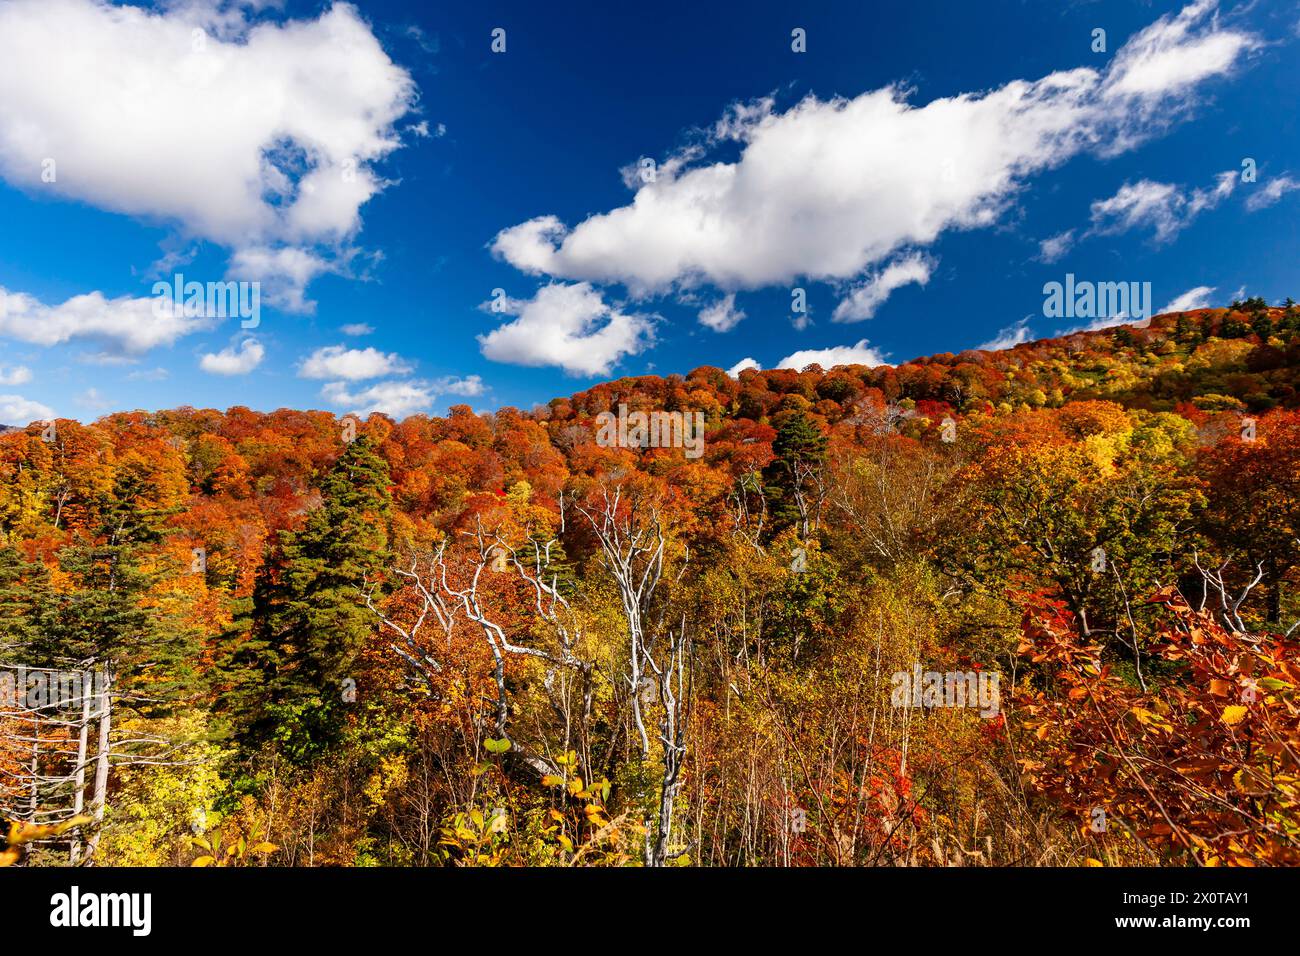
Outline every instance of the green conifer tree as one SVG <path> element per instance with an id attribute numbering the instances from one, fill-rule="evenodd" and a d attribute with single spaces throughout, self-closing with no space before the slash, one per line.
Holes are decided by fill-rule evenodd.
<path id="1" fill-rule="evenodd" d="M 804 412 L 793 409 L 780 420 L 773 446 L 774 460 L 763 470 L 764 492 L 767 497 L 770 521 L 769 534 L 773 536 L 787 528 L 794 526 L 805 540 L 809 535 L 816 505 L 817 488 L 825 458 L 827 438 Z"/>

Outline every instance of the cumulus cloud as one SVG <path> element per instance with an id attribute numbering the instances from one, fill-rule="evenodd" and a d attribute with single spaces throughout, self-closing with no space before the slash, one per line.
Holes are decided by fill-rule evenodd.
<path id="1" fill-rule="evenodd" d="M 896 289 L 908 284 L 927 285 L 934 264 L 922 254 L 913 254 L 892 262 L 881 271 L 855 287 L 845 299 L 838 303 L 832 317 L 833 322 L 855 322 L 873 317 L 876 311 Z"/>
<path id="2" fill-rule="evenodd" d="M 1040 241 L 1039 261 L 1050 264 L 1059 261 L 1074 246 L 1074 230 L 1067 230 Z"/>
<path id="3" fill-rule="evenodd" d="M 1188 311 L 1210 307 L 1210 297 L 1215 290 L 1215 287 L 1198 286 L 1181 293 L 1157 312 L 1161 314 Z"/>
<path id="4" fill-rule="evenodd" d="M 305 307 L 301 287 L 323 268 L 315 262 L 360 230 L 360 208 L 387 185 L 372 165 L 401 145 L 397 122 L 413 108 L 418 93 L 410 74 L 392 62 L 353 5 L 336 2 L 314 19 L 277 22 L 250 18 L 245 4 L 166 3 L 161 10 L 89 0 L 8 0 L 0 5 L 0 176 L 20 187 L 175 226 L 182 235 L 211 241 L 235 251 L 245 264 L 260 266 L 266 279 L 280 269 L 285 307 Z"/>
<path id="5" fill-rule="evenodd" d="M 993 351 L 1009 349 L 1017 345 L 1030 341 L 1033 336 L 1028 324 L 1030 316 L 1026 316 L 1017 322 L 1000 330 L 994 338 L 979 345 L 977 349 Z"/>
<path id="6" fill-rule="evenodd" d="M 637 354 L 653 341 L 654 317 L 626 312 L 605 303 L 602 294 L 585 281 L 573 284 L 551 283 L 542 287 L 531 300 L 506 299 L 493 304 L 501 311 L 517 318 L 478 338 L 483 356 L 493 361 L 528 366 L 556 365 L 573 375 L 606 375 L 623 356 Z"/>
<path id="7" fill-rule="evenodd" d="M 735 293 L 731 293 L 700 311 L 698 318 L 701 324 L 717 332 L 721 333 L 729 331 L 745 318 L 746 313 L 735 306 Z"/>
<path id="8" fill-rule="evenodd" d="M 1155 242 L 1163 243 L 1171 240 L 1202 212 L 1212 209 L 1233 193 L 1237 178 L 1236 171 L 1225 171 L 1216 176 L 1216 185 L 1209 190 L 1199 188 L 1186 192 L 1173 185 L 1144 179 L 1135 183 L 1123 185 L 1114 196 L 1092 202 L 1090 209 L 1092 227 L 1089 234 L 1110 235 L 1136 229 L 1151 229 Z"/>
<path id="9" fill-rule="evenodd" d="M 1245 205 L 1248 211 L 1254 212 L 1272 205 L 1279 201 L 1286 193 L 1300 188 L 1300 182 L 1287 174 L 1269 180 L 1267 184 L 1261 187 L 1248 198 Z"/>
<path id="10" fill-rule="evenodd" d="M 208 353 L 202 356 L 200 363 L 200 369 L 207 373 L 227 376 L 246 375 L 256 368 L 264 358 L 265 352 L 264 347 L 255 338 L 247 338 L 236 346 L 229 347 L 214 353 Z"/>
<path id="11" fill-rule="evenodd" d="M 500 231 L 491 245 L 496 255 L 524 272 L 566 280 L 623 285 L 636 297 L 709 284 L 727 292 L 791 283 L 797 278 L 849 283 L 908 249 L 924 249 L 947 230 L 986 227 L 996 222 L 1029 178 L 1086 150 L 1107 154 L 1122 151 L 1157 133 L 1189 109 L 1203 80 L 1228 74 L 1260 41 L 1218 22 L 1212 0 L 1200 0 L 1175 14 L 1165 15 L 1131 38 L 1104 69 L 1077 68 L 1033 80 L 1015 80 L 988 92 L 962 94 L 915 106 L 901 86 L 874 90 L 850 99 L 808 97 L 781 113 L 772 97 L 732 109 L 707 135 L 659 164 L 652 182 L 631 181 L 637 192 L 629 205 L 593 215 L 572 228 L 554 215 L 543 215 Z M 877 303 L 871 282 L 852 289 L 840 317 L 860 316 Z M 733 141 L 741 148 L 736 161 L 718 160 L 716 148 Z M 921 270 L 912 262 L 912 282 Z"/>
<path id="12" fill-rule="evenodd" d="M 463 378 L 450 376 L 432 380 L 414 380 L 380 382 L 355 392 L 344 382 L 326 383 L 321 390 L 322 397 L 339 407 L 361 416 L 379 412 L 399 420 L 413 414 L 428 410 L 441 395 L 452 395 L 470 397 L 482 394 L 485 390 L 480 376 L 473 375 Z"/>
<path id="13" fill-rule="evenodd" d="M 29 400 L 21 396 L 12 394 L 0 394 L 0 423 L 12 425 L 27 425 L 34 421 L 47 421 L 53 419 L 55 414 L 51 408 L 41 403 Z"/>
<path id="14" fill-rule="evenodd" d="M 121 297 L 108 300 L 98 291 L 73 297 L 58 305 L 48 306 L 27 293 L 11 292 L 0 286 L 0 336 L 43 346 L 53 346 L 73 340 L 93 341 L 106 349 L 107 359 L 136 356 L 158 346 L 171 345 L 181 337 L 210 328 L 218 319 L 200 316 L 185 316 L 182 309 L 157 309 L 157 300 L 149 297 Z"/>
<path id="15" fill-rule="evenodd" d="M 8 366 L 0 365 L 0 386 L 12 386 L 25 384 L 31 380 L 32 376 L 31 370 L 27 367 L 22 365 Z"/>
<path id="16" fill-rule="evenodd" d="M 851 346 L 841 346 L 822 349 L 803 350 L 797 351 L 781 360 L 777 367 L 781 369 L 802 369 L 812 364 L 817 364 L 826 369 L 839 365 L 857 365 L 876 366 L 889 364 L 881 354 L 869 346 L 867 340 L 863 339 Z"/>
<path id="17" fill-rule="evenodd" d="M 290 247 L 273 248 L 259 246 L 236 250 L 231 257 L 226 274 L 229 280 L 258 283 L 260 294 L 268 303 L 293 312 L 314 312 L 314 303 L 306 299 L 306 287 L 316 277 L 329 271 L 340 271 L 340 266 L 302 248 Z"/>
<path id="18" fill-rule="evenodd" d="M 353 381 L 405 374 L 411 370 L 411 365 L 396 353 L 384 353 L 372 347 L 361 349 L 349 349 L 342 345 L 319 348 L 303 360 L 299 372 L 300 377 L 312 379 L 339 379 Z"/>
<path id="19" fill-rule="evenodd" d="M 374 333 L 374 328 L 370 325 L 366 323 L 351 323 L 339 327 L 342 334 L 352 337 L 365 336 Z"/>
<path id="20" fill-rule="evenodd" d="M 737 378 L 741 372 L 747 369 L 752 369 L 757 371 L 761 371 L 762 367 L 756 360 L 751 357 L 746 357 L 727 370 L 727 374 L 733 378 Z"/>

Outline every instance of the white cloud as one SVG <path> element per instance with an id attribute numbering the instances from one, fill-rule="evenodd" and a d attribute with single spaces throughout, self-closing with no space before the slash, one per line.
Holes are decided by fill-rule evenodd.
<path id="1" fill-rule="evenodd" d="M 0 386 L 9 386 L 22 385 L 32 380 L 32 372 L 28 367 L 21 365 L 8 366 L 0 365 Z"/>
<path id="2" fill-rule="evenodd" d="M 92 411 L 99 412 L 105 411 L 111 407 L 112 403 L 104 398 L 97 388 L 91 386 L 77 396 L 76 400 L 77 404 Z"/>
<path id="3" fill-rule="evenodd" d="M 746 312 L 735 307 L 735 293 L 731 293 L 700 311 L 698 316 L 700 323 L 716 332 L 723 333 L 730 330 L 746 317 Z"/>
<path id="4" fill-rule="evenodd" d="M 1165 314 L 1195 310 L 1209 307 L 1210 302 L 1209 297 L 1215 291 L 1214 287 L 1202 286 L 1197 286 L 1179 295 L 1159 310 L 1157 314 Z"/>
<path id="5" fill-rule="evenodd" d="M 1177 101 L 1167 104 L 1162 102 L 1167 91 L 1189 88 L 1207 78 L 1229 71 L 1241 55 L 1257 47 L 1258 40 L 1235 31 L 1221 29 L 1217 23 L 1217 0 L 1197 0 L 1174 15 L 1166 15 L 1138 34 L 1120 49 L 1107 73 L 1104 94 L 1110 100 L 1137 100 L 1150 115 L 1186 105 Z M 1204 29 L 1208 17 L 1210 29 Z"/>
<path id="6" fill-rule="evenodd" d="M 156 309 L 156 299 L 149 297 L 107 299 L 98 291 L 76 296 L 58 305 L 48 307 L 27 293 L 7 291 L 0 286 L 0 336 L 43 346 L 53 346 L 76 339 L 93 341 L 105 347 L 107 360 L 138 355 L 158 346 L 171 345 L 181 337 L 209 328 L 218 320 L 201 316 L 186 317 L 181 309 Z"/>
<path id="7" fill-rule="evenodd" d="M 827 102 L 810 96 L 781 113 L 771 98 L 733 108 L 704 139 L 659 163 L 654 183 L 638 183 L 631 203 L 569 227 L 554 215 L 543 215 L 499 232 L 492 245 L 495 254 L 524 272 L 571 280 L 624 284 L 635 297 L 711 283 L 725 292 L 792 283 L 798 277 L 844 283 L 909 248 L 925 248 L 946 231 L 993 225 L 1027 180 L 1083 151 L 1118 152 L 1156 134 L 1190 107 L 1199 82 L 1228 73 L 1259 42 L 1250 35 L 1221 26 L 1207 0 L 1161 18 L 1132 38 L 1105 69 L 1077 68 L 1032 81 L 1016 80 L 988 92 L 965 94 L 913 106 L 902 88 L 890 87 Z M 716 160 L 713 149 L 725 140 L 737 140 L 742 152 L 735 162 Z M 845 316 L 867 309 L 846 305 Z"/>
<path id="8" fill-rule="evenodd" d="M 927 284 L 933 268 L 933 262 L 922 254 L 913 254 L 893 261 L 881 271 L 854 288 L 847 298 L 837 304 L 832 317 L 833 322 L 855 322 L 873 317 L 876 311 L 895 290 L 905 285 L 915 283 L 923 286 Z"/>
<path id="9" fill-rule="evenodd" d="M 156 367 L 149 370 L 141 370 L 133 372 L 127 375 L 127 380 L 134 381 L 162 381 L 167 380 L 170 376 L 170 372 L 166 369 L 162 367 Z"/>
<path id="10" fill-rule="evenodd" d="M 201 370 L 213 374 L 228 376 L 246 375 L 256 368 L 264 358 L 265 352 L 264 348 L 255 338 L 246 338 L 239 345 L 226 348 L 216 353 L 208 353 L 202 356 L 200 363 Z"/>
<path id="11" fill-rule="evenodd" d="M 1067 230 L 1040 241 L 1040 247 L 1039 258 L 1042 262 L 1050 264 L 1059 261 L 1074 246 L 1074 230 Z"/>
<path id="12" fill-rule="evenodd" d="M 363 416 L 375 412 L 381 412 L 399 420 L 413 414 L 429 409 L 440 395 L 477 396 L 485 391 L 481 378 L 475 374 L 464 378 L 448 376 L 430 381 L 414 380 L 381 382 L 354 392 L 343 382 L 326 383 L 322 388 L 321 395 L 334 405 L 348 409 L 351 413 Z"/>
<path id="13" fill-rule="evenodd" d="M 1092 227 L 1088 233 L 1095 235 L 1112 235 L 1138 228 L 1150 228 L 1157 243 L 1169 242 L 1200 213 L 1213 208 L 1233 192 L 1237 179 L 1236 171 L 1226 171 L 1216 176 L 1216 185 L 1210 190 L 1194 189 L 1186 194 L 1174 185 L 1144 179 L 1132 184 L 1127 183 L 1112 197 L 1092 202 L 1090 209 Z"/>
<path id="14" fill-rule="evenodd" d="M 573 375 L 605 375 L 623 356 L 637 354 L 652 342 L 654 320 L 651 316 L 625 313 L 605 303 L 601 294 L 585 281 L 573 284 L 552 283 L 542 287 L 531 300 L 505 300 L 497 304 L 504 313 L 518 317 L 486 334 L 478 336 L 482 354 L 490 360 L 527 366 L 557 365 Z"/>
<path id="15" fill-rule="evenodd" d="M 1149 326 L 1149 319 L 1135 320 L 1125 313 L 1118 314 L 1120 315 L 1099 317 L 1086 324 L 1059 330 L 1054 334 L 1058 336 L 1067 336 L 1082 332 L 1094 332 L 1126 325 L 1130 325 L 1136 328 L 1145 328 Z"/>
<path id="16" fill-rule="evenodd" d="M 981 350 L 995 351 L 1008 349 L 1031 340 L 1032 334 L 1028 324 L 1030 316 L 1026 316 L 1012 325 L 1001 329 L 994 338 L 976 347 Z"/>
<path id="17" fill-rule="evenodd" d="M 731 377 L 738 378 L 740 373 L 747 369 L 752 369 L 757 371 L 761 371 L 762 367 L 756 360 L 751 357 L 746 357 L 730 368 L 726 373 Z"/>
<path id="18" fill-rule="evenodd" d="M 1247 200 L 1245 205 L 1248 211 L 1254 212 L 1272 205 L 1279 201 L 1285 193 L 1295 190 L 1300 189 L 1300 182 L 1293 178 L 1288 174 L 1270 179 L 1267 184 L 1252 194 Z"/>
<path id="19" fill-rule="evenodd" d="M 889 364 L 881 354 L 869 346 L 867 340 L 863 339 L 851 346 L 842 346 L 819 349 L 797 351 L 781 360 L 777 367 L 783 369 L 802 369 L 811 364 L 817 364 L 826 370 L 838 365 L 857 365 L 876 366 Z"/>
<path id="20" fill-rule="evenodd" d="M 171 3 L 159 10 L 90 0 L 8 0 L 0 5 L 0 176 L 23 188 L 173 225 L 185 236 L 209 240 L 242 254 L 256 250 L 265 268 L 287 268 L 290 282 L 302 281 L 302 262 L 278 255 L 287 250 L 321 256 L 359 231 L 361 206 L 387 185 L 371 165 L 402 145 L 396 123 L 413 107 L 418 93 L 408 72 L 392 62 L 353 5 L 336 2 L 313 20 L 253 22 L 243 4 Z M 55 181 L 43 180 L 46 159 L 54 160 Z M 284 293 L 287 306 L 304 300 L 291 288 Z"/>
<path id="21" fill-rule="evenodd" d="M 354 381 L 403 374 L 411 371 L 411 365 L 396 353 L 384 353 L 372 347 L 361 349 L 347 349 L 343 344 L 319 348 L 303 360 L 299 372 L 300 377 L 314 379 L 339 379 Z"/>
<path id="22" fill-rule="evenodd" d="M 443 394 L 470 397 L 482 395 L 486 390 L 479 375 L 470 375 L 466 377 L 445 376 L 434 380 L 432 384 L 433 390 L 438 394 Z"/>
<path id="23" fill-rule="evenodd" d="M 51 420 L 55 417 L 55 413 L 49 406 L 12 394 L 0 394 L 0 424 L 19 425 L 26 425 L 34 421 L 46 421 Z"/>
<path id="24" fill-rule="evenodd" d="M 353 323 L 341 326 L 340 331 L 345 335 L 352 337 L 365 336 L 374 333 L 374 328 L 370 325 L 366 323 Z"/>
<path id="25" fill-rule="evenodd" d="M 225 275 L 230 280 L 259 283 L 260 294 L 269 303 L 294 312 L 314 312 L 314 303 L 306 299 L 306 287 L 317 276 L 327 272 L 340 270 L 339 265 L 328 261 L 317 254 L 295 247 L 270 248 L 258 246 L 237 250 L 232 256 Z"/>

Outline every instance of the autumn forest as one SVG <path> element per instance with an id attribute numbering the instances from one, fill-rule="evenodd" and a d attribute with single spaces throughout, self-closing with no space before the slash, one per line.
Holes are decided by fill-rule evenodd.
<path id="1" fill-rule="evenodd" d="M 0 434 L 0 659 L 11 676 L 0 697 L 0 810 L 16 822 L 0 852 L 25 866 L 1139 866 L 1269 866 L 1300 864 L 1300 309 L 1252 300 L 996 350 L 942 354 L 897 365 L 622 378 L 535 408 L 360 419 L 316 411 L 182 408 L 35 424 Z M 597 417 L 623 407 L 630 412 L 701 414 L 703 450 L 598 439 Z"/>

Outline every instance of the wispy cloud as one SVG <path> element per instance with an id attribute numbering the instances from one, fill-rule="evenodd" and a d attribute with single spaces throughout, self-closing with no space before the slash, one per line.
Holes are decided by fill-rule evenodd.
<path id="1" fill-rule="evenodd" d="M 1197 286 L 1183 292 L 1157 311 L 1162 314 L 1195 310 L 1208 307 L 1211 303 L 1209 298 L 1216 288 L 1207 286 Z"/>
<path id="2" fill-rule="evenodd" d="M 979 345 L 977 349 L 994 351 L 1008 349 L 1031 340 L 1032 334 L 1028 324 L 1031 317 L 1027 316 L 1017 322 L 1000 330 L 994 338 Z"/>

